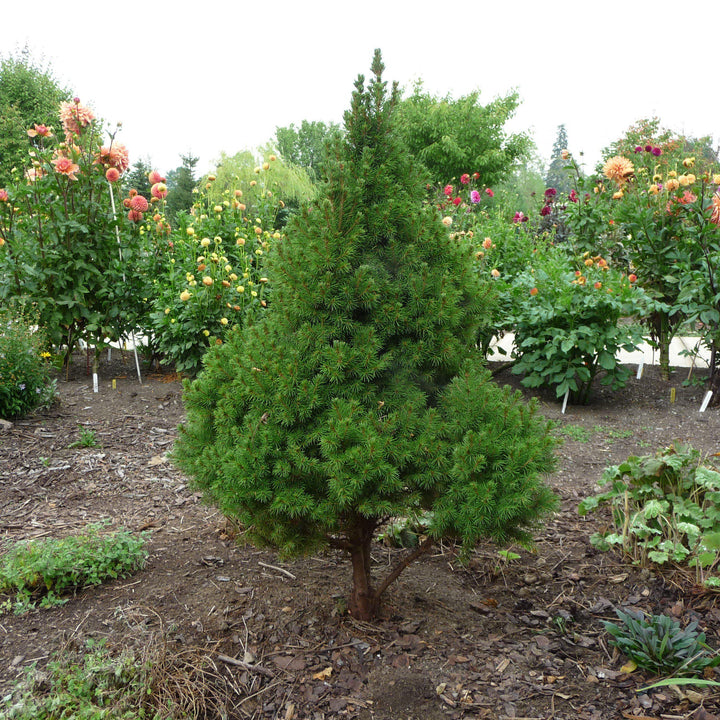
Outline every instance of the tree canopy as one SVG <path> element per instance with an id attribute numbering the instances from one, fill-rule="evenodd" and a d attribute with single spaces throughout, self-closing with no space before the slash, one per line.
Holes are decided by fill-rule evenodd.
<path id="1" fill-rule="evenodd" d="M 36 124 L 60 128 L 59 113 L 60 102 L 71 99 L 71 92 L 59 84 L 50 65 L 42 65 L 32 58 L 27 47 L 14 55 L 10 54 L 0 58 L 0 186 L 9 182 L 13 166 L 22 171 L 29 163 L 28 151 L 32 148 L 27 132 Z"/>
<path id="2" fill-rule="evenodd" d="M 480 173 L 480 182 L 487 186 L 495 185 L 510 173 L 518 162 L 526 158 L 533 144 L 526 133 L 508 134 L 504 127 L 519 105 L 518 93 L 512 92 L 482 106 L 479 90 L 454 100 L 451 96 L 435 97 L 424 90 L 422 83 L 416 83 L 411 94 L 398 104 L 397 115 L 398 129 L 407 147 L 427 170 L 433 183 L 445 183 L 466 173 Z"/>

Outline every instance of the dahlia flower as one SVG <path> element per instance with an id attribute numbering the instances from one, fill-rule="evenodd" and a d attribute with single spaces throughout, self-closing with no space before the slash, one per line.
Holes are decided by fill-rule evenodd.
<path id="1" fill-rule="evenodd" d="M 52 161 L 56 172 L 66 175 L 71 180 L 77 180 L 75 173 L 79 171 L 79 166 L 71 161 L 68 157 L 60 156 L 53 160 Z"/>
<path id="2" fill-rule="evenodd" d="M 102 147 L 98 153 L 96 161 L 108 167 L 117 169 L 119 173 L 123 173 L 129 166 L 129 156 L 128 151 L 124 144 L 113 144 L 109 147 Z"/>
<path id="3" fill-rule="evenodd" d="M 66 138 L 79 135 L 82 127 L 88 126 L 95 118 L 93 112 L 88 108 L 80 104 L 79 99 L 76 98 L 74 102 L 62 102 L 60 106 L 60 117 Z"/>
<path id="4" fill-rule="evenodd" d="M 147 211 L 148 207 L 148 203 L 147 199 L 143 196 L 138 194 L 132 197 L 130 202 L 130 206 L 132 210 L 136 211 L 141 213 Z"/>
<path id="5" fill-rule="evenodd" d="M 614 181 L 619 185 L 623 185 L 634 173 L 634 167 L 632 162 L 623 156 L 613 156 L 607 160 L 603 168 L 604 175 L 609 179 Z"/>

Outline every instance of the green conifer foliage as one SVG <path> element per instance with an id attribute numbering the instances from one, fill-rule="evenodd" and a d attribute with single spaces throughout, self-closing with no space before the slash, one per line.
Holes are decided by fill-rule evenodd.
<path id="1" fill-rule="evenodd" d="M 491 315 L 491 294 L 473 274 L 470 248 L 450 238 L 435 210 L 423 204 L 423 187 L 416 166 L 394 132 L 393 111 L 399 97 L 396 85 L 390 91 L 382 79 L 383 64 L 377 50 L 368 87 L 360 75 L 345 122 L 347 134 L 332 147 L 320 199 L 289 222 L 286 239 L 274 248 L 268 273 L 273 283 L 273 301 L 265 316 L 208 353 L 203 373 L 185 389 L 187 416 L 174 452 L 175 461 L 223 512 L 240 520 L 253 540 L 290 556 L 330 547 L 345 551 L 352 561 L 353 585 L 348 605 L 355 617 L 368 619 L 377 613 L 380 595 L 405 567 L 441 537 L 459 538 L 468 549 L 480 538 L 529 540 L 528 529 L 555 504 L 541 477 L 554 466 L 553 443 L 546 425 L 518 395 L 494 385 L 474 345 L 480 328 Z M 383 580 L 373 580 L 370 547 L 377 529 L 392 517 L 417 515 L 433 511 L 428 539 L 400 561 Z"/>

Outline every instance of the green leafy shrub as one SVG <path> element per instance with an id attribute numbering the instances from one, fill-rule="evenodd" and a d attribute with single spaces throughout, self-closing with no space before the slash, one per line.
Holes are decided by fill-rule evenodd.
<path id="1" fill-rule="evenodd" d="M 698 581 L 712 587 L 720 586 L 720 578 L 711 574 L 720 562 L 720 477 L 720 471 L 708 462 L 702 462 L 698 451 L 688 446 L 671 446 L 653 455 L 632 456 L 620 465 L 608 467 L 601 478 L 601 484 L 610 486 L 607 491 L 582 501 L 579 507 L 580 514 L 585 515 L 601 506 L 611 506 L 614 526 L 613 530 L 596 533 L 591 537 L 592 544 L 603 550 L 619 547 L 637 562 L 659 564 L 678 563 L 694 568 Z"/>
<path id="2" fill-rule="evenodd" d="M 52 403 L 55 397 L 55 381 L 50 379 L 50 368 L 47 360 L 49 353 L 45 352 L 45 339 L 43 334 L 20 305 L 14 305 L 9 308 L 0 310 L 0 418 L 17 418 L 39 407 L 47 406 Z"/>
<path id="3" fill-rule="evenodd" d="M 636 324 L 620 324 L 621 318 L 645 314 L 647 298 L 622 273 L 610 267 L 604 257 L 588 255 L 575 261 L 568 257 L 564 249 L 549 244 L 536 254 L 532 269 L 521 274 L 514 280 L 512 289 L 515 331 L 515 352 L 517 359 L 513 372 L 524 376 L 521 382 L 527 387 L 555 387 L 556 397 L 563 397 L 569 390 L 571 402 L 584 403 L 588 401 L 593 382 L 599 375 L 601 383 L 616 389 L 624 387 L 631 374 L 630 369 L 619 362 L 616 356 L 619 350 L 633 351 L 643 342 L 642 331 Z"/>
<path id="4" fill-rule="evenodd" d="M 82 534 L 61 539 L 43 539 L 11 543 L 0 561 L 0 593 L 16 594 L 16 610 L 22 611 L 34 607 L 34 598 L 43 596 L 44 606 L 62 602 L 57 595 L 84 587 L 100 584 L 107 580 L 126 576 L 144 565 L 147 554 L 144 548 L 145 540 L 122 529 L 108 534 L 101 534 L 101 525 L 91 525 Z"/>
<path id="5" fill-rule="evenodd" d="M 705 634 L 697 632 L 697 621 L 692 621 L 683 629 L 678 621 L 664 615 L 653 615 L 647 620 L 642 612 L 626 611 L 615 611 L 623 624 L 621 626 L 607 621 L 603 623 L 606 630 L 613 637 L 611 643 L 639 667 L 657 674 L 672 673 L 679 676 L 703 673 L 703 669 L 720 664 L 720 657 L 705 643 Z"/>

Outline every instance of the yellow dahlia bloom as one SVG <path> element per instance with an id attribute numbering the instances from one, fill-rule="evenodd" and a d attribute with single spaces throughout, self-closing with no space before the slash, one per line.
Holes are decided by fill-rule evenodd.
<path id="1" fill-rule="evenodd" d="M 603 168 L 604 175 L 609 179 L 614 181 L 619 185 L 624 184 L 634 173 L 634 167 L 632 162 L 623 156 L 613 156 L 607 160 Z"/>
<path id="2" fill-rule="evenodd" d="M 191 297 L 191 293 L 186 290 L 180 294 L 180 300 L 184 302 L 190 299 Z"/>
<path id="3" fill-rule="evenodd" d="M 672 191 L 677 190 L 680 186 L 680 184 L 678 180 L 674 178 L 672 178 L 668 180 L 666 184 L 666 188 L 668 191 Z"/>

